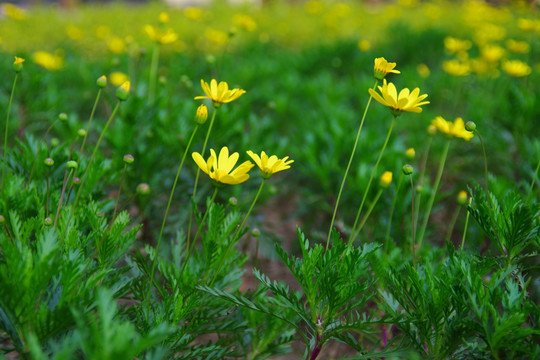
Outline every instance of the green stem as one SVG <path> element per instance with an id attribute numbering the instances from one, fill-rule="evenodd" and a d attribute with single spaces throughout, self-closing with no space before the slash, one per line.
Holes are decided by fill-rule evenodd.
<path id="1" fill-rule="evenodd" d="M 263 177 L 259 188 L 257 193 L 253 200 L 251 205 L 242 222 L 240 226 L 238 227 L 233 236 L 233 241 L 239 233 L 241 233 L 248 218 L 260 194 L 265 183 L 266 179 Z"/>
<path id="2" fill-rule="evenodd" d="M 365 223 L 373 210 L 381 195 L 383 188 L 379 189 L 375 197 L 362 220 L 359 225 L 358 228 L 354 234 L 354 238 L 356 238 L 362 229 L 365 224 Z"/>
<path id="3" fill-rule="evenodd" d="M 536 168 L 534 175 L 529 188 L 527 198 L 530 199 L 532 192 L 540 167 L 540 161 L 539 161 Z"/>
<path id="4" fill-rule="evenodd" d="M 446 238 L 446 242 L 448 242 L 451 240 L 451 236 L 461 209 L 461 206 L 459 206 L 455 211 L 452 217 L 449 228 L 447 232 Z"/>
<path id="5" fill-rule="evenodd" d="M 207 133 L 205 137 L 201 154 L 204 158 L 206 148 L 208 141 L 215 119 L 217 110 L 215 106 L 214 106 L 212 115 Z M 196 177 L 195 179 L 192 197 L 193 202 L 195 202 L 196 192 L 197 192 L 198 182 L 200 174 L 200 168 L 197 167 Z M 191 242 L 190 241 L 191 230 L 193 217 L 193 207 L 190 212 L 190 215 L 187 236 L 187 243 Z"/>
<path id="6" fill-rule="evenodd" d="M 38 160 L 41 148 L 41 146 L 44 140 L 47 136 L 48 134 L 56 124 L 56 123 L 60 121 L 61 120 L 57 119 L 53 122 L 53 124 L 49 126 L 45 133 L 38 144 L 37 151 L 36 155 L 35 155 L 34 159 L 30 173 L 26 186 L 27 189 L 28 187 L 31 182 L 35 168 L 36 164 Z"/>
<path id="7" fill-rule="evenodd" d="M 413 264 L 416 269 L 416 228 L 415 207 L 415 192 L 413 180 L 411 175 L 409 175 L 411 187 L 411 212 L 412 236 L 411 240 L 413 259 Z"/>
<path id="8" fill-rule="evenodd" d="M 461 245 L 461 250 L 463 250 L 467 232 L 468 228 L 469 217 L 470 213 L 468 209 L 467 210 L 467 211 L 464 228 Z M 470 198 L 469 201 L 469 206 L 470 206 L 472 202 L 472 198 Z"/>
<path id="9" fill-rule="evenodd" d="M 98 91 L 95 101 L 93 105 L 89 119 L 87 123 L 86 132 L 83 139 L 80 150 L 80 156 L 82 156 L 85 146 L 90 129 L 91 124 L 99 101 L 102 90 L 103 89 L 99 88 Z"/>
<path id="10" fill-rule="evenodd" d="M 115 204 L 111 221 L 111 228 L 116 216 L 119 200 L 120 195 L 122 188 L 126 172 L 127 167 L 127 163 L 125 163 L 124 166 L 123 171 L 120 182 L 118 192 L 116 197 Z"/>
<path id="11" fill-rule="evenodd" d="M 155 92 L 156 80 L 159 61 L 160 49 L 159 44 L 156 42 L 154 46 L 153 51 L 151 63 L 149 79 L 148 94 L 148 99 L 150 104 L 154 104 Z"/>
<path id="12" fill-rule="evenodd" d="M 394 198 L 393 199 L 390 211 L 387 229 L 385 237 L 385 247 L 388 251 L 390 244 L 390 237 L 392 221 L 396 203 L 399 196 L 400 191 L 403 181 L 404 176 L 402 173 L 399 178 Z"/>
<path id="13" fill-rule="evenodd" d="M 424 237 L 433 204 L 437 193 L 447 157 L 450 144 L 452 138 L 448 138 L 444 147 L 440 160 L 437 175 L 432 191 L 431 195 L 428 201 L 427 210 L 425 214 L 421 229 L 418 238 L 418 248 L 420 249 L 422 245 L 423 237 Z"/>
<path id="14" fill-rule="evenodd" d="M 370 95 L 368 102 L 363 114 L 357 133 L 352 152 L 341 183 L 333 213 L 327 239 L 326 250 L 328 249 L 332 230 L 335 220 L 340 200 L 346 179 L 356 151 L 360 135 L 363 127 L 364 121 L 372 99 L 372 96 Z M 377 79 L 372 89 L 375 89 L 378 83 Z"/>
<path id="15" fill-rule="evenodd" d="M 63 200 L 65 193 L 66 188 L 69 181 L 73 172 L 73 168 L 70 170 L 66 180 L 64 181 L 62 189 L 60 198 L 58 204 L 57 211 L 55 217 L 54 223 L 54 227 L 56 227 L 60 211 L 62 206 Z"/>
<path id="16" fill-rule="evenodd" d="M 47 168 L 46 175 L 46 202 L 45 206 L 46 216 L 47 218 L 49 214 L 49 192 L 50 188 L 49 183 L 49 175 L 50 171 L 48 166 Z"/>
<path id="17" fill-rule="evenodd" d="M 433 136 L 430 136 L 428 141 L 424 155 L 422 161 L 420 170 L 420 174 L 418 183 L 423 189 L 424 185 L 424 179 L 426 171 L 427 166 L 427 162 L 430 150 L 431 145 L 433 140 Z M 414 225 L 416 228 L 418 225 L 419 213 L 421 202 L 422 195 L 423 191 L 419 191 L 415 193 L 415 205 L 414 214 L 416 223 Z"/>
<path id="18" fill-rule="evenodd" d="M 484 161 L 484 173 L 485 179 L 486 193 L 489 201 L 488 202 L 488 206 L 489 204 L 491 210 L 491 197 L 489 191 L 489 179 L 488 174 L 487 157 L 483 140 L 480 134 L 476 129 L 475 132 L 478 137 L 480 141 L 483 153 Z"/>
<path id="19" fill-rule="evenodd" d="M 372 171 L 365 191 L 359 208 L 352 228 L 352 234 L 348 242 L 350 246 L 355 239 L 357 234 L 356 227 L 368 193 L 373 179 L 380 161 L 383 155 L 387 145 L 394 126 L 396 121 L 396 116 L 394 116 L 382 148 L 379 154 L 378 158 L 374 167 Z"/>
<path id="20" fill-rule="evenodd" d="M 18 73 L 15 73 L 14 81 L 13 83 L 9 101 L 5 125 L 4 141 L 3 158 L 2 179 L 0 180 L 3 189 L 4 179 L 6 179 L 6 174 L 7 152 L 7 143 L 8 139 L 9 121 L 10 114 L 15 90 L 18 77 Z M 5 198 L 5 194 L 3 191 L 3 195 Z"/>

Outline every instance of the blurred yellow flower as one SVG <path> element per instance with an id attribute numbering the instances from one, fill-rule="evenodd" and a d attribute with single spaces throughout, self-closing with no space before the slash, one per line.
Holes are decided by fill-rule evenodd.
<path id="1" fill-rule="evenodd" d="M 22 65 L 25 61 L 25 59 L 20 57 L 15 56 L 14 58 L 14 62 L 13 65 Z"/>
<path id="2" fill-rule="evenodd" d="M 392 172 L 388 171 L 385 171 L 382 175 L 380 179 L 380 185 L 382 188 L 386 188 L 391 184 L 393 176 Z"/>
<path id="3" fill-rule="evenodd" d="M 256 154 L 250 150 L 246 152 L 253 160 L 259 168 L 264 179 L 271 177 L 274 173 L 285 170 L 290 168 L 290 164 L 294 162 L 294 160 L 288 160 L 289 157 L 287 156 L 279 160 L 275 154 L 269 157 L 263 150 L 260 156 Z"/>
<path id="4" fill-rule="evenodd" d="M 380 80 L 384 79 L 387 74 L 390 73 L 400 74 L 400 71 L 393 69 L 396 67 L 396 63 L 392 63 L 387 61 L 384 57 L 379 57 L 381 58 L 376 58 L 374 61 L 374 75 L 376 79 Z"/>
<path id="5" fill-rule="evenodd" d="M 468 195 L 466 191 L 462 190 L 458 193 L 457 198 L 457 200 L 460 205 L 464 205 L 466 204 L 468 199 Z"/>
<path id="6" fill-rule="evenodd" d="M 125 73 L 116 71 L 118 72 L 113 72 L 109 75 L 109 79 L 112 85 L 113 84 L 115 86 L 119 86 L 129 80 L 129 78 Z"/>
<path id="7" fill-rule="evenodd" d="M 524 54 L 529 52 L 530 48 L 529 44 L 527 42 L 523 41 L 519 41 L 512 39 L 508 39 L 505 43 L 506 46 L 508 50 L 515 53 Z"/>
<path id="8" fill-rule="evenodd" d="M 432 120 L 431 124 L 439 131 L 448 135 L 461 138 L 469 141 L 474 135 L 473 133 L 466 130 L 464 121 L 461 117 L 455 118 L 454 122 L 446 121 L 442 116 L 438 116 Z"/>
<path id="9" fill-rule="evenodd" d="M 447 36 L 444 40 L 444 45 L 446 50 L 451 53 L 455 53 L 464 52 L 468 51 L 471 47 L 472 46 L 472 42 L 468 40 L 464 40 L 457 38 L 449 36 Z"/>
<path id="10" fill-rule="evenodd" d="M 457 60 L 446 60 L 448 61 L 443 61 L 442 66 L 443 70 L 447 73 L 453 76 L 459 76 L 457 77 L 469 75 L 470 71 L 470 66 L 468 63 L 464 63 Z"/>
<path id="11" fill-rule="evenodd" d="M 95 36 L 99 39 L 103 40 L 110 36 L 110 28 L 104 25 L 100 25 L 96 27 L 95 32 Z"/>
<path id="12" fill-rule="evenodd" d="M 415 149 L 411 147 L 412 148 L 408 148 L 405 153 L 407 159 L 409 160 L 413 160 L 415 158 L 416 152 L 415 154 Z"/>
<path id="13" fill-rule="evenodd" d="M 540 29 L 540 20 L 533 19 L 519 18 L 517 21 L 517 25 L 519 29 L 530 32 L 539 31 Z"/>
<path id="14" fill-rule="evenodd" d="M 223 147 L 220 152 L 218 157 L 213 149 L 210 149 L 211 155 L 206 162 L 199 152 L 192 152 L 192 157 L 201 170 L 207 174 L 210 178 L 219 183 L 233 185 L 242 183 L 249 179 L 249 175 L 248 173 L 254 165 L 251 161 L 247 161 L 241 164 L 235 169 L 233 169 L 237 162 L 240 155 L 236 152 L 229 156 L 229 151 L 227 147 Z"/>
<path id="15" fill-rule="evenodd" d="M 421 106 L 429 103 L 429 101 L 422 101 L 428 96 L 427 94 L 419 95 L 420 91 L 419 88 L 415 88 L 412 92 L 407 88 L 402 89 L 398 95 L 395 85 L 392 83 L 387 83 L 385 78 L 383 80 L 383 86 L 377 86 L 381 94 L 380 94 L 371 89 L 368 90 L 375 100 L 388 107 L 389 107 L 393 115 L 396 116 L 400 115 L 403 111 L 419 113 L 422 112 Z"/>
<path id="16" fill-rule="evenodd" d="M 515 77 L 523 77 L 529 75 L 532 71 L 530 66 L 527 64 L 519 60 L 507 60 L 502 63 L 501 67 L 504 72 L 505 72 L 509 75 Z"/>
<path id="17" fill-rule="evenodd" d="M 205 36 L 212 44 L 216 45 L 221 46 L 227 43 L 229 37 L 227 33 L 223 32 L 223 31 L 212 28 L 207 28 L 205 31 Z"/>
<path id="18" fill-rule="evenodd" d="M 371 43 L 367 40 L 363 39 L 365 40 L 359 40 L 357 46 L 358 44 L 358 48 L 362 51 L 366 51 L 370 49 L 371 47 Z"/>
<path id="19" fill-rule="evenodd" d="M 310 0 L 305 3 L 305 9 L 307 13 L 314 15 L 321 14 L 324 10 L 322 2 L 317 0 Z"/>
<path id="20" fill-rule="evenodd" d="M 474 38 L 477 44 L 485 44 L 491 41 L 498 41 L 503 39 L 506 35 L 506 30 L 504 27 L 489 23 L 485 23 L 480 26 L 476 31 L 474 35 Z"/>
<path id="21" fill-rule="evenodd" d="M 257 24 L 254 19 L 250 16 L 245 14 L 238 14 L 234 15 L 233 20 L 234 24 L 240 28 L 241 28 L 250 32 L 255 31 L 257 28 Z"/>
<path id="22" fill-rule="evenodd" d="M 171 29 L 161 30 L 151 25 L 145 25 L 143 29 L 147 36 L 153 41 L 160 44 L 169 44 L 173 43 L 178 40 L 178 35 Z"/>
<path id="23" fill-rule="evenodd" d="M 126 45 L 124 41 L 121 38 L 117 37 L 111 37 L 107 42 L 107 46 L 110 51 L 115 54 L 119 54 L 124 53 L 126 49 Z"/>
<path id="24" fill-rule="evenodd" d="M 81 29 L 76 26 L 72 25 L 70 25 L 66 27 L 66 34 L 71 40 L 78 41 L 82 39 L 83 37 L 83 33 Z"/>
<path id="25" fill-rule="evenodd" d="M 201 78 L 201 86 L 206 96 L 198 96 L 193 99 L 197 100 L 204 99 L 209 99 L 213 101 L 215 107 L 219 107 L 220 104 L 227 103 L 231 102 L 237 99 L 247 91 L 237 88 L 230 90 L 227 82 L 222 81 L 218 84 L 216 79 L 211 80 L 210 85 Z"/>
<path id="26" fill-rule="evenodd" d="M 55 71 L 61 69 L 63 66 L 63 58 L 57 54 L 53 54 L 43 51 L 38 51 L 33 54 L 32 58 L 35 63 L 46 69 L 50 71 Z"/>
<path id="27" fill-rule="evenodd" d="M 4 15 L 15 20 L 24 20 L 26 17 L 26 11 L 23 9 L 13 4 L 9 3 L 3 3 L 2 6 L 2 11 Z"/>
<path id="28" fill-rule="evenodd" d="M 184 16 L 189 19 L 192 20 L 196 20 L 200 19 L 203 15 L 203 10 L 197 7 L 189 6 L 184 9 Z"/>
<path id="29" fill-rule="evenodd" d="M 169 14 L 166 12 L 161 12 L 158 17 L 159 22 L 162 23 L 168 23 L 170 19 Z"/>
<path id="30" fill-rule="evenodd" d="M 505 54 L 505 52 L 504 48 L 500 47 L 499 45 L 489 44 L 488 45 L 484 45 L 480 50 L 482 58 L 486 61 L 490 63 L 495 63 L 499 61 Z"/>

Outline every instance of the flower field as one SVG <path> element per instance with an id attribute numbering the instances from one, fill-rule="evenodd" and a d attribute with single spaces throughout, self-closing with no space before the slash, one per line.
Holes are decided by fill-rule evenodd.
<path id="1" fill-rule="evenodd" d="M 0 6 L 1 139 L 0 154 L 0 359 L 404 359 L 540 359 L 540 289 L 538 252 L 540 243 L 540 8 L 537 1 L 279 1 L 239 4 L 220 1 L 171 6 L 161 2 L 92 4 L 75 1 Z"/>

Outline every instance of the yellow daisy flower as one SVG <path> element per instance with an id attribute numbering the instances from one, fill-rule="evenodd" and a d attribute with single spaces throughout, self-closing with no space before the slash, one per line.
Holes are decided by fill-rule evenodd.
<path id="1" fill-rule="evenodd" d="M 376 58 L 374 61 L 374 75 L 376 79 L 380 80 L 384 79 L 387 74 L 389 73 L 393 73 L 400 74 L 400 71 L 394 69 L 396 65 L 396 63 L 392 63 L 387 61 L 384 57 L 379 57 L 381 58 Z"/>
<path id="2" fill-rule="evenodd" d="M 385 171 L 382 175 L 380 179 L 380 185 L 382 188 L 386 188 L 389 187 L 392 181 L 393 175 L 393 173 L 389 171 Z"/>
<path id="3" fill-rule="evenodd" d="M 501 67 L 504 72 L 505 72 L 509 75 L 515 77 L 523 77 L 529 75 L 532 71 L 530 66 L 527 64 L 519 60 L 507 60 L 502 63 Z"/>
<path id="4" fill-rule="evenodd" d="M 290 164 L 294 162 L 294 160 L 288 160 L 289 157 L 287 156 L 282 159 L 278 159 L 277 155 L 268 156 L 263 150 L 261 155 L 255 154 L 250 150 L 246 152 L 253 160 L 260 169 L 261 175 L 265 178 L 270 178 L 274 173 L 285 170 L 290 168 Z"/>
<path id="5" fill-rule="evenodd" d="M 227 147 L 223 147 L 220 151 L 219 156 L 216 156 L 214 149 L 210 149 L 211 155 L 206 162 L 200 153 L 196 152 L 192 153 L 192 157 L 201 170 L 207 174 L 212 179 L 221 184 L 228 184 L 230 185 L 239 184 L 249 179 L 248 171 L 255 165 L 249 160 L 241 164 L 235 169 L 233 169 L 237 162 L 240 155 L 236 152 L 229 156 L 229 151 Z"/>
<path id="6" fill-rule="evenodd" d="M 383 86 L 377 86 L 381 94 L 378 93 L 372 89 L 368 90 L 372 97 L 385 106 L 389 107 L 393 115 L 396 116 L 400 115 L 403 111 L 419 113 L 422 112 L 421 106 L 430 103 L 429 101 L 422 101 L 429 95 L 425 94 L 419 95 L 420 91 L 419 88 L 415 88 L 412 92 L 407 88 L 402 89 L 398 94 L 395 85 L 392 83 L 387 83 L 385 78 L 383 81 Z"/>
<path id="7" fill-rule="evenodd" d="M 204 99 L 209 99 L 213 101 L 215 107 L 218 107 L 222 104 L 231 102 L 237 99 L 246 92 L 245 90 L 236 88 L 231 90 L 230 91 L 227 82 L 222 81 L 218 84 L 216 80 L 214 79 L 211 80 L 210 84 L 201 79 L 201 86 L 206 96 L 198 96 L 194 98 L 195 100 Z"/>
<path id="8" fill-rule="evenodd" d="M 170 44 L 176 42 L 178 39 L 178 35 L 171 29 L 161 30 L 151 25 L 145 25 L 143 29 L 147 36 L 153 41 L 163 45 L 166 44 Z"/>
<path id="9" fill-rule="evenodd" d="M 469 141 L 474 135 L 473 133 L 466 130 L 464 121 L 461 117 L 455 118 L 454 122 L 446 121 L 442 116 L 438 116 L 434 119 L 433 119 L 431 124 L 439 131 L 451 136 L 463 138 L 464 140 Z"/>

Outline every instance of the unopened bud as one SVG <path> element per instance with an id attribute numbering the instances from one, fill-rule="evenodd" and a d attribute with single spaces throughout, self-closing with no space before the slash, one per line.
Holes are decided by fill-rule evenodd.
<path id="1" fill-rule="evenodd" d="M 196 122 L 200 125 L 204 124 L 207 120 L 208 116 L 208 110 L 206 105 L 202 104 L 197 108 L 196 116 L 195 117 Z"/>
<path id="2" fill-rule="evenodd" d="M 0 215 L 0 224 L 6 223 L 5 222 L 5 217 L 2 215 Z"/>
<path id="3" fill-rule="evenodd" d="M 78 136 L 83 137 L 85 137 L 87 133 L 85 129 L 79 129 L 77 132 Z"/>
<path id="4" fill-rule="evenodd" d="M 428 134 L 433 136 L 434 135 L 436 134 L 437 130 L 435 126 L 433 125 L 429 125 L 427 131 L 428 129 Z"/>
<path id="5" fill-rule="evenodd" d="M 130 154 L 126 154 L 125 156 L 124 154 L 123 161 L 127 164 L 132 164 L 134 161 L 134 157 Z"/>
<path id="6" fill-rule="evenodd" d="M 465 129 L 470 132 L 474 132 L 476 129 L 476 124 L 472 121 L 467 121 L 465 125 Z"/>
<path id="7" fill-rule="evenodd" d="M 54 160 L 51 158 L 47 158 L 44 160 L 44 164 L 49 167 L 50 167 L 54 165 Z"/>
<path id="8" fill-rule="evenodd" d="M 17 73 L 21 72 L 23 68 L 23 64 L 25 60 L 25 59 L 15 56 L 15 59 L 13 65 L 13 70 Z"/>
<path id="9" fill-rule="evenodd" d="M 150 193 L 150 186 L 146 183 L 141 183 L 137 186 L 136 190 L 137 194 L 144 195 L 146 195 Z"/>
<path id="10" fill-rule="evenodd" d="M 117 99 L 121 101 L 125 101 L 127 98 L 129 94 L 130 88 L 130 83 L 131 82 L 127 81 L 117 88 L 116 95 Z"/>
<path id="11" fill-rule="evenodd" d="M 67 162 L 67 168 L 70 169 L 76 169 L 78 166 L 77 162 L 72 160 L 71 160 Z"/>
<path id="12" fill-rule="evenodd" d="M 61 113 L 58 115 L 58 119 L 61 121 L 67 121 L 68 119 L 68 115 L 65 113 Z"/>
<path id="13" fill-rule="evenodd" d="M 411 175 L 413 173 L 414 169 L 412 165 L 408 164 L 407 164 L 403 166 L 402 169 L 403 174 L 407 175 Z"/>
<path id="14" fill-rule="evenodd" d="M 105 88 L 107 84 L 107 78 L 104 74 L 97 79 L 96 83 L 99 88 Z"/>
<path id="15" fill-rule="evenodd" d="M 382 188 L 386 188 L 391 184 L 392 180 L 392 176 L 393 176 L 392 172 L 388 171 L 385 171 L 382 175 L 380 179 L 380 185 Z"/>
<path id="16" fill-rule="evenodd" d="M 51 146 L 53 147 L 57 147 L 59 144 L 59 139 L 57 138 L 52 138 L 51 141 Z"/>
<path id="17" fill-rule="evenodd" d="M 413 160 L 415 157 L 415 150 L 414 148 L 410 148 L 406 150 L 405 155 L 408 160 Z"/>
<path id="18" fill-rule="evenodd" d="M 261 232 L 258 228 L 255 228 L 251 231 L 251 235 L 257 238 L 260 236 Z"/>
<path id="19" fill-rule="evenodd" d="M 460 205 L 464 205 L 467 203 L 468 199 L 468 195 L 466 191 L 463 190 L 459 192 L 457 196 L 457 200 Z"/>
<path id="20" fill-rule="evenodd" d="M 238 202 L 237 198 L 233 197 L 230 197 L 228 200 L 228 204 L 233 207 L 236 207 L 238 203 Z"/>
<path id="21" fill-rule="evenodd" d="M 44 224 L 47 226 L 51 226 L 53 223 L 53 219 L 49 217 L 46 217 L 44 220 Z"/>

